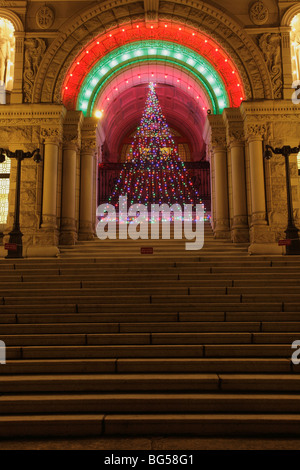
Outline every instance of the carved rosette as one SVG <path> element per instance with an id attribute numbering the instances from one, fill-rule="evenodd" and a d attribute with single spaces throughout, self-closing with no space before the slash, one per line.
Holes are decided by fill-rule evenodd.
<path id="1" fill-rule="evenodd" d="M 249 15 L 252 22 L 256 25 L 262 25 L 266 23 L 268 21 L 269 17 L 269 11 L 268 9 L 261 0 L 258 0 L 253 3 L 250 7 L 249 11 Z"/>
<path id="2" fill-rule="evenodd" d="M 53 24 L 55 17 L 53 10 L 47 6 L 43 6 L 38 9 L 38 10 L 36 14 L 36 22 L 39 28 L 44 29 L 50 29 Z"/>

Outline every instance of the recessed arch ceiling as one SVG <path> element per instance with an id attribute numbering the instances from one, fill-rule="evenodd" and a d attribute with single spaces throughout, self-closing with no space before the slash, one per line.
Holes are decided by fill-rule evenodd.
<path id="1" fill-rule="evenodd" d="M 146 27 L 145 23 L 137 23 L 124 26 L 124 28 L 116 28 L 108 33 L 100 35 L 88 44 L 76 58 L 70 67 L 63 84 L 62 91 L 63 102 L 68 109 L 75 109 L 76 104 L 82 84 L 88 74 L 95 65 L 100 60 L 112 51 L 117 49 L 125 44 L 146 40 L 153 40 L 166 41 L 170 43 L 183 45 L 196 52 L 198 56 L 204 58 L 211 63 L 216 72 L 220 75 L 228 93 L 228 98 L 231 106 L 239 106 L 245 95 L 242 81 L 237 69 L 226 52 L 222 49 L 220 45 L 213 40 L 208 36 L 184 25 L 178 25 L 174 23 L 164 23 L 160 22 L 158 28 L 151 29 Z"/>
<path id="2" fill-rule="evenodd" d="M 157 41 L 143 41 L 136 42 L 123 46 L 108 54 L 97 63 L 86 77 L 83 83 L 78 97 L 77 108 L 83 111 L 88 116 L 92 114 L 94 104 L 104 84 L 116 73 L 124 67 L 133 66 L 154 59 L 163 63 L 177 64 L 181 68 L 193 74 L 201 84 L 206 93 L 210 99 L 214 113 L 222 112 L 224 108 L 230 105 L 228 96 L 224 82 L 218 73 L 209 62 L 191 49 L 173 43 Z M 240 88 L 240 83 L 236 82 L 236 88 Z"/>
<path id="3" fill-rule="evenodd" d="M 119 156 L 119 150 L 122 143 L 127 136 L 134 131 L 139 123 L 144 109 L 146 97 L 149 89 L 147 84 L 144 84 L 126 89 L 115 97 L 110 103 L 102 123 L 103 130 L 106 137 L 106 143 L 110 153 L 111 161 L 117 161 Z M 187 93 L 182 90 L 170 85 L 162 84 L 157 84 L 156 90 L 161 107 L 169 126 L 179 130 L 181 134 L 185 136 L 190 143 L 192 150 L 192 160 L 200 159 L 203 154 L 204 144 L 202 137 L 202 131 L 205 115 Z"/>
<path id="4" fill-rule="evenodd" d="M 175 64 L 163 63 L 156 61 L 149 61 L 145 63 L 138 64 L 134 67 L 130 66 L 121 70 L 119 73 L 114 74 L 112 78 L 108 81 L 102 89 L 95 102 L 93 110 L 101 112 L 103 119 L 107 115 L 107 111 L 111 102 L 121 93 L 130 88 L 144 84 L 148 84 L 152 81 L 160 85 L 164 84 L 173 86 L 184 91 L 194 102 L 194 104 L 206 113 L 208 109 L 213 108 L 209 98 L 194 75 L 186 71 Z"/>

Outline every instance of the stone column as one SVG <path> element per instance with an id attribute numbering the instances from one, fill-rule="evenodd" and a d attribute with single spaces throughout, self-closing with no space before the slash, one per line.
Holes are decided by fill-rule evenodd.
<path id="1" fill-rule="evenodd" d="M 57 230 L 57 185 L 58 163 L 59 135 L 59 129 L 42 129 L 42 136 L 44 139 L 44 169 L 43 188 L 42 211 L 42 228 L 53 232 Z"/>
<path id="2" fill-rule="evenodd" d="M 263 157 L 262 134 L 256 133 L 249 136 L 248 141 L 249 148 L 250 170 L 251 199 L 252 206 L 251 217 L 251 226 L 260 225 L 266 225 L 266 208 L 265 189 L 264 168 Z"/>
<path id="3" fill-rule="evenodd" d="M 93 219 L 93 215 L 94 175 L 95 144 L 96 145 L 95 139 L 87 141 L 85 139 L 82 144 L 81 154 L 80 173 L 80 214 L 79 237 L 80 240 L 86 240 L 93 239 L 94 234 Z"/>
<path id="4" fill-rule="evenodd" d="M 215 139 L 212 144 L 213 153 L 215 178 L 214 177 L 215 185 L 215 201 L 216 219 L 214 222 L 214 232 L 215 238 L 230 238 L 229 225 L 229 216 L 228 193 L 227 163 L 227 158 L 226 141 L 222 139 L 218 141 Z"/>
<path id="5" fill-rule="evenodd" d="M 60 244 L 65 245 L 74 245 L 77 239 L 76 224 L 76 166 L 78 146 L 72 142 L 64 143 L 63 150 L 63 158 L 62 181 L 62 199 L 61 222 Z"/>
<path id="6" fill-rule="evenodd" d="M 242 139 L 238 140 L 234 138 L 231 140 L 230 147 L 231 159 L 232 181 L 232 191 L 233 213 L 233 222 L 231 234 L 231 238 L 234 243 L 243 243 L 249 241 L 249 234 L 247 210 L 246 189 L 244 149 L 244 143 Z"/>
<path id="7" fill-rule="evenodd" d="M 61 225 L 60 244 L 65 245 L 74 245 L 78 239 L 77 231 L 76 208 L 76 196 L 77 158 L 81 140 L 81 128 L 83 120 L 83 114 L 79 111 L 68 111 L 64 123 L 63 133 L 64 133 L 63 139 L 64 141 L 63 147 L 62 170 L 62 196 L 61 219 Z"/>
<path id="8" fill-rule="evenodd" d="M 95 210 L 96 190 L 95 178 L 98 176 L 95 173 L 95 160 L 97 157 L 97 149 L 101 141 L 99 121 L 95 118 L 89 117 L 88 118 L 84 118 L 81 137 L 82 138 L 81 149 L 80 172 L 80 211 L 79 234 L 79 240 L 88 240 L 94 238 L 95 230 L 95 218 L 93 212 Z"/>
<path id="9" fill-rule="evenodd" d="M 211 175 L 211 180 L 214 184 L 212 185 L 213 203 L 213 217 L 212 224 L 215 238 L 230 238 L 229 223 L 228 185 L 227 168 L 227 156 L 226 131 L 224 123 L 221 115 L 208 115 L 205 124 L 203 134 L 203 138 L 210 150 L 211 160 L 211 171 L 214 171 Z"/>

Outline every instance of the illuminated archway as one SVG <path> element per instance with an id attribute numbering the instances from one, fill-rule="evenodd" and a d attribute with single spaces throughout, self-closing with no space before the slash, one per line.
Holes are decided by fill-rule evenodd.
<path id="1" fill-rule="evenodd" d="M 102 86 L 116 73 L 126 66 L 132 66 L 142 63 L 147 62 L 153 58 L 157 61 L 169 64 L 177 64 L 187 72 L 193 74 L 200 83 L 209 97 L 214 114 L 222 112 L 224 108 L 230 106 L 229 97 L 227 92 L 227 88 L 220 76 L 215 70 L 210 63 L 190 49 L 184 47 L 179 45 L 166 42 L 150 41 L 133 43 L 119 48 L 106 56 L 94 66 L 83 82 L 77 101 L 77 108 L 83 111 L 87 115 L 91 116 L 97 96 L 101 91 Z M 241 96 L 240 84 L 235 80 L 235 88 Z M 70 91 L 67 85 L 65 92 Z M 243 99 L 240 95 L 240 100 Z"/>
<path id="2" fill-rule="evenodd" d="M 74 109 L 78 98 L 78 94 L 81 89 L 86 78 L 89 74 L 96 66 L 97 62 L 102 61 L 106 56 L 114 51 L 117 56 L 118 50 L 126 45 L 133 47 L 132 43 L 144 43 L 145 40 L 155 41 L 159 41 L 160 45 L 166 43 L 173 51 L 177 47 L 182 50 L 188 50 L 190 55 L 197 57 L 197 61 L 201 61 L 206 64 L 210 64 L 210 66 L 219 77 L 226 89 L 230 106 L 237 107 L 245 97 L 244 84 L 236 66 L 234 65 L 227 52 L 215 41 L 208 36 L 185 26 L 181 27 L 175 24 L 169 24 L 161 23 L 158 28 L 152 30 L 148 28 L 143 24 L 136 24 L 120 28 L 116 28 L 109 33 L 103 34 L 98 36 L 91 42 L 78 54 L 70 66 L 66 75 L 60 92 L 63 98 L 63 102 L 68 109 Z M 152 54 L 151 58 L 156 60 L 156 54 Z M 190 65 L 183 62 L 182 65 Z M 165 59 L 167 56 L 161 56 Z M 240 85 L 239 89 L 236 84 Z"/>

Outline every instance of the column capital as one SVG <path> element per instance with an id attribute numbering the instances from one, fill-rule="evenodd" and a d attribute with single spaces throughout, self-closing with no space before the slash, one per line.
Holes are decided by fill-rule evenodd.
<path id="1" fill-rule="evenodd" d="M 245 144 L 245 134 L 243 129 L 236 129 L 232 130 L 229 130 L 228 135 L 228 139 L 229 147 L 231 148 L 236 147 L 240 147 L 244 148 Z"/>
<path id="2" fill-rule="evenodd" d="M 246 125 L 246 137 L 248 141 L 248 142 L 255 141 L 262 141 L 267 132 L 267 126 L 264 124 L 258 124 L 253 123 Z"/>
<path id="3" fill-rule="evenodd" d="M 62 133 L 60 128 L 58 127 L 42 127 L 40 131 L 40 135 L 42 140 L 46 143 L 51 143 L 57 145 L 62 141 Z"/>
<path id="4" fill-rule="evenodd" d="M 218 152 L 222 152 L 222 151 L 226 152 L 226 136 L 224 135 L 214 135 L 212 138 L 211 143 L 211 147 L 214 153 Z"/>
<path id="5" fill-rule="evenodd" d="M 85 138 L 82 140 L 81 147 L 81 153 L 89 154 L 93 156 L 96 150 L 96 139 L 94 138 Z"/>

